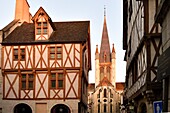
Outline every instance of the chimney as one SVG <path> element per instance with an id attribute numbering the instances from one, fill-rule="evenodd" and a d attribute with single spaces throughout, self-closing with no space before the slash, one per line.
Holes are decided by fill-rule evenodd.
<path id="1" fill-rule="evenodd" d="M 16 0 L 16 4 L 15 15 L 15 19 L 20 19 L 21 22 L 27 21 L 26 22 L 30 23 L 31 18 L 30 20 L 30 14 L 29 9 L 30 7 L 27 1 L 28 0 Z"/>

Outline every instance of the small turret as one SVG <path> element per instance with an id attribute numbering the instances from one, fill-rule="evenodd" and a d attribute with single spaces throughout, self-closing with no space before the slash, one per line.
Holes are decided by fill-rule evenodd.
<path id="1" fill-rule="evenodd" d="M 95 59 L 95 87 L 98 85 L 100 80 L 100 76 L 98 75 L 100 75 L 99 64 L 99 58 L 98 45 L 96 45 Z"/>

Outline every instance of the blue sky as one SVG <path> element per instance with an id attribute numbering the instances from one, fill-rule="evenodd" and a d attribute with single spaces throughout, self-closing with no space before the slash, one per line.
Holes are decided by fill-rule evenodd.
<path id="1" fill-rule="evenodd" d="M 89 20 L 90 22 L 91 41 L 92 69 L 89 74 L 89 82 L 91 83 L 95 82 L 94 77 L 95 79 L 95 49 L 97 44 L 100 48 L 102 33 L 104 18 L 104 5 L 106 8 L 106 13 L 107 25 L 109 37 L 111 48 L 113 43 L 114 43 L 116 51 L 116 80 L 117 82 L 121 82 L 125 81 L 126 64 L 123 60 L 124 56 L 124 52 L 122 48 L 122 24 L 123 26 L 122 19 L 123 15 L 122 10 L 122 0 L 28 0 L 28 2 L 30 6 L 30 11 L 33 16 L 39 8 L 41 5 L 49 15 L 51 17 L 52 21 L 78 21 Z M 0 19 L 0 29 L 1 29 L 14 19 L 15 9 L 15 0 L 2 0 L 0 6 L 1 10 L 0 11 L 1 16 Z"/>

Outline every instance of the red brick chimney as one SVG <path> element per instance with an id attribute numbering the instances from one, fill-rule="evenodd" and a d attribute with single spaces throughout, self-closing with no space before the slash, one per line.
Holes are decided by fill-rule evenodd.
<path id="1" fill-rule="evenodd" d="M 31 18 L 31 15 L 29 11 L 30 6 L 29 5 L 27 1 L 28 0 L 16 0 L 15 16 L 15 19 L 20 19 L 21 22 L 25 21 L 29 23 L 32 22 L 29 20 L 31 20 L 30 16 Z"/>

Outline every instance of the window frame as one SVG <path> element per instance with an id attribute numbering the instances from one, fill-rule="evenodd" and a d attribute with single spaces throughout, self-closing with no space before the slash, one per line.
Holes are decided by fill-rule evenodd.
<path id="1" fill-rule="evenodd" d="M 61 60 L 62 58 L 62 46 L 50 46 L 49 49 L 49 59 L 52 60 Z M 51 57 L 51 55 L 54 55 L 54 58 Z M 54 49 L 54 51 L 50 51 L 53 49 Z M 60 55 L 60 57 L 57 56 Z M 61 51 L 58 51 L 59 50 Z"/>
<path id="2" fill-rule="evenodd" d="M 22 73 L 21 76 L 21 90 L 33 90 L 34 88 L 34 77 L 35 79 L 34 74 L 30 73 L 26 74 L 27 73 Z M 23 81 L 25 83 L 25 87 L 23 89 Z M 32 82 L 32 87 L 30 87 L 30 82 Z M 23 75 L 25 75 L 25 78 L 23 78 Z M 31 74 L 32 77 L 30 77 Z"/>
<path id="3" fill-rule="evenodd" d="M 25 61 L 26 56 L 26 52 L 25 48 L 14 48 L 13 51 L 13 60 L 16 61 L 20 60 L 21 61 Z M 23 49 L 24 51 L 25 52 L 22 51 Z M 24 56 L 24 58 L 21 57 Z M 15 52 L 16 51 L 18 52 Z M 16 56 L 17 56 L 17 57 L 16 58 Z"/>
<path id="4" fill-rule="evenodd" d="M 13 60 L 18 61 L 19 59 L 19 48 L 14 48 L 13 51 Z M 15 52 L 17 49 L 17 53 Z M 18 58 L 15 57 L 16 55 L 17 57 Z"/>
<path id="5" fill-rule="evenodd" d="M 63 89 L 64 87 L 64 73 L 60 72 L 62 73 L 51 72 L 50 77 L 50 89 Z M 55 87 L 52 87 L 52 81 L 55 81 Z M 62 87 L 60 87 L 59 82 L 60 81 L 62 81 Z M 52 75 L 55 74 L 55 77 L 53 79 Z M 62 74 L 62 78 L 59 77 L 60 74 Z"/>
<path id="6" fill-rule="evenodd" d="M 25 54 L 25 48 L 20 48 L 20 59 L 21 61 L 25 61 L 26 53 Z M 24 52 L 22 51 L 23 49 L 24 51 Z M 24 56 L 24 58 L 21 57 Z"/>
<path id="7" fill-rule="evenodd" d="M 48 33 L 48 24 L 46 20 L 45 22 L 43 21 L 41 22 L 37 22 L 36 31 L 37 29 L 36 34 L 37 35 L 47 35 Z M 46 29 L 46 32 L 43 30 Z"/>

